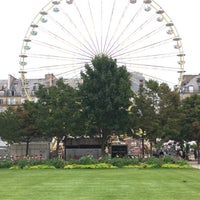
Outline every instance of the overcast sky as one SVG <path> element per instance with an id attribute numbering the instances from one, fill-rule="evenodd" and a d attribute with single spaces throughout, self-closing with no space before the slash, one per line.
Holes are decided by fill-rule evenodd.
<path id="1" fill-rule="evenodd" d="M 0 23 L 1 27 L 0 38 L 0 50 L 1 54 L 0 65 L 0 79 L 6 79 L 9 73 L 19 78 L 18 70 L 19 72 L 19 58 L 20 50 L 22 45 L 22 41 L 29 26 L 31 22 L 37 14 L 50 0 L 19 0 L 11 1 L 1 1 Z M 198 46 L 200 43 L 200 30 L 198 27 L 200 16 L 199 8 L 200 4 L 200 1 L 196 0 L 155 0 L 165 11 L 173 21 L 178 31 L 183 43 L 184 51 L 186 54 L 185 61 L 186 59 L 185 69 L 187 74 L 200 74 L 199 65 L 198 52 L 200 51 Z"/>

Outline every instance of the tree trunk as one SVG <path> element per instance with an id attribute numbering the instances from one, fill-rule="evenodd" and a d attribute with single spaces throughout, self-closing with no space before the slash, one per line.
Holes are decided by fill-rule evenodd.
<path id="1" fill-rule="evenodd" d="M 61 138 L 57 138 L 56 145 L 56 155 L 57 159 L 59 156 L 58 152 L 59 154 L 59 145 L 61 140 L 59 139 Z"/>
<path id="2" fill-rule="evenodd" d="M 66 142 L 67 138 L 65 135 L 64 142 L 64 160 L 66 160 L 66 155 L 67 157 L 66 152 L 66 144 L 67 140 Z"/>
<path id="3" fill-rule="evenodd" d="M 26 154 L 25 154 L 27 158 L 29 151 L 29 145 L 30 141 L 28 139 L 26 142 Z"/>
<path id="4" fill-rule="evenodd" d="M 146 157 L 145 156 L 144 142 L 144 138 L 143 134 L 141 138 L 142 142 L 141 140 L 142 144 L 142 158 Z"/>
<path id="5" fill-rule="evenodd" d="M 153 143 L 154 142 L 150 141 L 150 150 L 149 154 L 150 152 L 150 157 L 154 156 L 153 155 Z"/>
<path id="6" fill-rule="evenodd" d="M 108 154 L 109 153 L 105 151 L 106 149 L 107 142 L 108 138 L 108 137 L 112 136 L 110 135 L 110 131 L 103 131 L 102 129 L 101 147 L 101 152 L 103 157 L 104 156 Z"/>
<path id="7" fill-rule="evenodd" d="M 197 142 L 197 156 L 198 164 L 200 164 L 200 142 L 198 140 Z"/>

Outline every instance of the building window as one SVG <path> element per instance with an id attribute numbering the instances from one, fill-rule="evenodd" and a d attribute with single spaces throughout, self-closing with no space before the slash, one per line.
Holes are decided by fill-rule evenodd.
<path id="1" fill-rule="evenodd" d="M 8 101 L 8 105 L 15 105 L 16 103 L 16 102 L 15 98 L 9 98 Z"/>
<path id="2" fill-rule="evenodd" d="M 3 103 L 3 99 L 0 99 L 0 105 L 4 104 Z"/>
<path id="3" fill-rule="evenodd" d="M 193 86 L 189 86 L 189 92 L 192 93 L 194 92 L 194 87 Z"/>
<path id="4" fill-rule="evenodd" d="M 21 104 L 25 103 L 25 98 L 21 98 Z"/>
<path id="5" fill-rule="evenodd" d="M 4 96 L 5 92 L 4 91 L 0 91 L 0 96 Z"/>

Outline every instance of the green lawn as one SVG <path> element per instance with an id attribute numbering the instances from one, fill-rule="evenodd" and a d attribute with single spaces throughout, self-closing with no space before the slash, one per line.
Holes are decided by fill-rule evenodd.
<path id="1" fill-rule="evenodd" d="M 3 200 L 123 200 L 192 200 L 200 200 L 200 170 L 196 169 L 125 169 L 79 170 L 14 170 L 2 169 L 0 172 L 0 199 Z"/>

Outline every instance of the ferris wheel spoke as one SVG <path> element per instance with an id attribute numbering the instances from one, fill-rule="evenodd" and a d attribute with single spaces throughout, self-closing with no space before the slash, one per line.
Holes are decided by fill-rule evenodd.
<path id="1" fill-rule="evenodd" d="M 70 62 L 61 64 L 50 65 L 36 66 L 28 68 L 26 71 L 28 72 L 32 72 L 30 73 L 35 72 L 41 71 L 52 70 L 56 70 L 65 69 L 66 71 L 66 67 L 70 67 L 69 68 L 68 70 L 79 69 L 83 68 L 83 67 L 85 63 L 83 62 L 73 62 L 69 63 Z M 73 69 L 71 68 L 73 65 Z"/>
<path id="2" fill-rule="evenodd" d="M 163 65 L 164 66 L 159 65 L 147 64 L 143 63 L 145 64 L 134 63 L 130 62 L 130 63 L 128 62 L 123 63 L 125 64 L 130 65 L 134 67 L 133 68 L 141 68 L 145 69 L 149 68 L 150 69 L 157 69 L 169 71 L 177 71 L 179 70 L 178 66 L 177 68 L 165 66 Z M 131 69 L 132 67 L 128 67 Z M 120 61 L 118 62 L 120 63 Z M 124 62 L 121 62 L 122 63 Z"/>
<path id="3" fill-rule="evenodd" d="M 72 60 L 80 60 L 88 62 L 92 61 L 91 60 L 90 58 L 82 57 L 77 57 L 76 55 L 68 56 L 62 56 L 46 54 L 28 54 L 28 57 L 36 58 L 47 59 L 63 60 L 69 61 Z"/>
<path id="4" fill-rule="evenodd" d="M 163 58 L 162 59 L 164 58 L 173 57 L 177 55 L 177 52 L 172 52 L 170 53 L 156 54 L 144 55 L 136 56 L 132 56 L 130 55 L 125 57 L 124 55 L 124 57 L 120 57 L 120 60 L 126 60 L 124 61 L 135 60 L 149 60 L 154 59 L 152 60 L 157 59 Z"/>
<path id="5" fill-rule="evenodd" d="M 63 44 L 67 44 L 65 45 L 69 48 L 68 49 L 73 49 L 75 52 L 80 51 L 85 54 L 81 54 L 86 56 L 88 55 L 92 56 L 92 54 L 74 43 L 71 42 L 60 36 L 59 35 L 52 32 L 44 28 L 39 27 L 40 30 L 44 33 L 48 34 L 51 38 L 56 40 L 62 43 Z M 73 52 L 72 50 L 70 51 Z"/>
<path id="6" fill-rule="evenodd" d="M 88 1 L 88 4 L 90 16 L 92 21 L 92 25 L 95 36 L 96 43 L 98 52 L 99 54 L 101 52 L 100 47 L 100 46 L 97 35 L 96 26 L 95 25 L 93 13 L 91 7 L 90 1 Z"/>
<path id="7" fill-rule="evenodd" d="M 139 25 L 141 26 L 138 27 L 132 32 L 124 39 L 122 41 L 118 40 L 119 41 L 117 46 L 109 52 L 111 54 L 116 51 L 120 49 L 121 51 L 121 48 L 131 40 L 132 37 L 134 40 L 134 36 L 143 30 L 145 26 L 146 26 L 151 22 L 153 21 L 151 20 L 154 20 L 156 15 L 154 13 L 150 18 L 146 19 L 146 21 Z"/>
<path id="8" fill-rule="evenodd" d="M 175 86 L 176 83 L 175 82 L 167 81 L 163 78 L 161 78 L 157 76 L 154 75 L 156 74 L 152 75 L 151 75 L 143 73 L 145 77 L 147 77 L 149 79 L 156 80 L 160 82 L 161 83 L 166 83 L 170 85 Z"/>
<path id="9" fill-rule="evenodd" d="M 40 46 L 46 47 L 52 49 L 56 50 L 58 52 L 67 53 L 71 55 L 76 55 L 86 57 L 91 59 L 91 55 L 84 54 L 78 53 L 80 52 L 71 51 L 70 49 L 62 48 L 62 47 L 51 44 L 44 42 L 36 40 L 32 40 L 32 43 L 34 43 Z"/>
<path id="10" fill-rule="evenodd" d="M 75 78 L 78 74 L 80 77 L 80 70 L 84 67 L 76 67 L 78 68 L 71 69 L 66 71 L 66 70 L 60 73 L 54 75 L 57 75 L 55 76 L 67 75 L 72 74 L 70 73 L 74 74 L 74 76 Z"/>
<path id="11" fill-rule="evenodd" d="M 130 3 L 128 2 L 124 8 L 122 13 L 120 17 L 118 23 L 117 21 L 116 26 L 114 30 L 112 35 L 111 36 L 106 49 L 105 48 L 105 52 L 107 52 L 109 54 L 108 48 L 109 50 L 110 46 L 111 45 L 116 33 L 119 31 L 119 28 L 124 18 L 126 12 L 128 8 Z"/>
<path id="12" fill-rule="evenodd" d="M 68 13 L 66 13 L 62 8 L 62 11 L 67 20 L 71 23 L 77 32 L 78 34 L 79 32 L 79 35 L 82 39 L 86 45 L 88 45 L 93 51 L 94 49 L 89 42 L 84 36 L 82 33 L 82 32 L 78 27 L 74 21 L 70 16 Z"/>
<path id="13" fill-rule="evenodd" d="M 108 37 L 110 31 L 111 25 L 113 18 L 115 8 L 116 2 L 116 0 L 114 0 L 112 7 L 111 16 L 110 14 L 109 24 L 107 30 L 106 37 L 105 35 L 105 40 L 103 50 L 103 52 L 107 53 L 105 51 L 107 43 Z"/>
<path id="14" fill-rule="evenodd" d="M 152 43 L 148 45 L 147 45 L 134 49 L 124 52 L 123 52 L 119 54 L 112 54 L 111 56 L 115 57 L 119 57 L 123 56 L 127 54 L 134 53 L 136 53 L 147 50 L 148 49 L 156 48 L 157 47 L 165 44 L 171 42 L 173 38 L 168 38 L 170 39 L 167 39 L 153 43 Z"/>
<path id="15" fill-rule="evenodd" d="M 83 17 L 79 8 L 76 4 L 75 2 L 74 4 L 81 20 L 83 24 L 88 35 L 90 40 L 90 41 L 93 43 L 88 45 L 94 50 L 92 51 L 96 53 L 94 54 L 98 54 L 98 51 L 93 39 L 91 35 L 85 20 Z"/>
<path id="16" fill-rule="evenodd" d="M 71 32 L 65 27 L 55 19 L 52 17 L 51 18 L 51 19 L 57 26 L 61 28 L 61 30 L 68 34 L 69 36 L 84 47 L 89 53 L 93 55 L 95 54 L 93 49 L 91 45 L 89 44 L 88 43 L 89 47 L 88 48 L 87 44 L 84 44 L 78 37 L 74 36 L 75 35 Z"/>
<path id="17" fill-rule="evenodd" d="M 165 28 L 164 24 L 163 26 L 159 27 L 158 28 L 154 30 L 149 33 L 149 32 L 139 38 L 135 40 L 132 41 L 134 42 L 128 42 L 130 43 L 125 46 L 123 44 L 119 44 L 120 47 L 121 45 L 121 48 L 117 51 L 116 49 L 115 53 L 118 53 L 122 51 L 126 50 L 130 48 L 131 48 L 135 47 L 133 46 L 140 42 L 143 42 L 148 39 L 151 39 L 151 37 L 156 35 L 157 34 Z"/>
<path id="18" fill-rule="evenodd" d="M 157 73 L 156 73 L 155 69 L 153 74 L 152 72 L 148 74 L 144 72 L 140 73 L 136 73 L 138 72 L 136 71 L 132 68 L 132 69 L 129 68 L 130 71 L 141 76 L 141 75 L 144 76 L 146 81 L 151 80 L 155 80 L 159 82 L 160 83 L 167 83 L 168 85 L 173 87 L 176 86 L 177 82 L 172 82 L 174 81 L 167 80 L 163 77 L 160 77 L 159 75 L 161 71 L 159 69 Z M 139 81 L 138 83 L 140 83 Z M 174 72 L 173 73 L 174 75 Z"/>
<path id="19" fill-rule="evenodd" d="M 115 49 L 115 46 L 118 41 L 120 41 L 120 40 L 125 33 L 126 31 L 130 26 L 136 19 L 142 11 L 143 7 L 142 5 L 140 8 L 133 17 L 132 17 L 130 21 L 128 21 L 128 22 L 123 30 L 121 31 L 113 42 L 109 49 L 108 49 L 107 53 L 110 55 L 112 53 L 110 53 L 113 48 Z"/>

